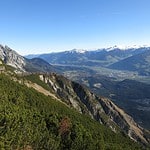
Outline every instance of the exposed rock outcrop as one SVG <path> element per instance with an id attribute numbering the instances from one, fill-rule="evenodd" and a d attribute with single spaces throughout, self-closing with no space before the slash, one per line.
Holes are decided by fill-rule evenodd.
<path id="1" fill-rule="evenodd" d="M 30 60 L 25 58 L 17 53 L 17 52 L 13 50 L 7 46 L 4 46 L 0 45 L 0 59 L 6 64 L 10 66 L 11 66 L 16 69 L 15 71 L 16 73 L 29 72 L 48 72 L 55 71 L 55 68 L 47 62 L 39 58 L 35 58 Z"/>
<path id="2" fill-rule="evenodd" d="M 21 56 L 13 50 L 11 49 L 7 46 L 3 47 L 4 46 L 0 45 L 0 57 L 6 64 L 11 66 L 15 68 L 20 70 L 21 71 L 25 72 L 24 65 L 25 67 L 26 63 L 25 58 Z"/>

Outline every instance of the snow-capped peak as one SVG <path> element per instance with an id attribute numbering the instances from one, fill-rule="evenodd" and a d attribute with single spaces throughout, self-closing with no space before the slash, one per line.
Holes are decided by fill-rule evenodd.
<path id="1" fill-rule="evenodd" d="M 86 51 L 87 50 L 79 49 L 74 49 L 68 52 L 73 53 L 75 52 L 78 53 L 85 53 Z"/>
<path id="2" fill-rule="evenodd" d="M 105 49 L 108 51 L 115 50 L 113 49 L 118 49 L 123 50 L 132 49 L 145 48 L 150 47 L 150 46 L 146 45 L 141 45 L 143 46 L 139 45 L 132 45 L 128 46 L 122 45 L 115 45 L 115 46 L 107 48 Z"/>

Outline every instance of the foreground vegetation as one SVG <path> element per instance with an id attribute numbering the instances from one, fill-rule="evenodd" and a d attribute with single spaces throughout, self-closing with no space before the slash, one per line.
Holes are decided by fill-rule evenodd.
<path id="1" fill-rule="evenodd" d="M 11 149 L 16 150 L 24 149 L 47 150 L 111 150 L 140 150 L 145 149 L 136 143 L 130 140 L 127 136 L 122 133 L 118 133 L 116 134 L 109 129 L 93 120 L 87 116 L 82 115 L 72 109 L 57 101 L 50 97 L 47 97 L 40 93 L 32 89 L 20 84 L 13 81 L 8 77 L 4 75 L 0 75 L 0 149 L 3 150 Z"/>

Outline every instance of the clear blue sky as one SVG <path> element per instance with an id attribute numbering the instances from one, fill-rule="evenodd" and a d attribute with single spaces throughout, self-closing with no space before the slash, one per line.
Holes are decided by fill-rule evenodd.
<path id="1" fill-rule="evenodd" d="M 47 52 L 67 50 L 76 48 L 83 49 L 89 49 L 107 47 L 115 45 L 150 45 L 150 0 L 0 0 L 0 44 L 7 45 L 16 50 L 21 54 L 36 53 L 43 53 Z"/>

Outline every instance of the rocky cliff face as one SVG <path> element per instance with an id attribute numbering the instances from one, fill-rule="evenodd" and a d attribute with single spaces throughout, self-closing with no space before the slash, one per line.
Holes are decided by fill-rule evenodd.
<path id="1" fill-rule="evenodd" d="M 90 115 L 92 118 L 98 121 L 102 124 L 104 124 L 111 128 L 114 132 L 119 132 L 117 131 L 123 130 L 131 139 L 145 143 L 149 143 L 150 142 L 149 138 L 145 136 L 145 131 L 149 135 L 150 135 L 148 131 L 146 131 L 137 124 L 136 124 L 132 118 L 121 109 L 114 104 L 113 102 L 106 98 L 96 96 L 96 95 L 92 93 L 86 88 L 77 83 L 71 81 L 67 79 L 62 76 L 54 74 L 49 74 L 51 75 L 41 75 L 39 76 L 42 81 L 49 85 L 50 88 L 53 93 L 55 93 L 58 98 L 62 99 L 63 103 L 64 102 L 71 107 L 75 108 L 77 110 L 81 113 Z"/>
<path id="2" fill-rule="evenodd" d="M 11 66 L 21 71 L 25 72 L 24 66 L 26 65 L 26 61 L 25 61 L 24 57 L 21 56 L 17 53 L 11 49 L 7 46 L 3 47 L 5 46 L 0 45 L 0 57 L 6 64 Z"/>
<path id="3" fill-rule="evenodd" d="M 30 60 L 25 58 L 17 53 L 17 52 L 13 50 L 7 46 L 4 46 L 0 45 L 0 59 L 4 61 L 4 63 L 11 66 L 15 68 L 17 73 L 20 72 L 18 73 L 25 72 L 49 72 L 57 70 L 51 65 L 45 61 L 39 58 L 35 58 Z"/>

